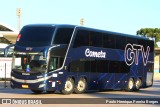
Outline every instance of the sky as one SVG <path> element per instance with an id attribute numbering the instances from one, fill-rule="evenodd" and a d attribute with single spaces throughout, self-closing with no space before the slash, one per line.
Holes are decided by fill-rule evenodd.
<path id="1" fill-rule="evenodd" d="M 0 0 L 0 22 L 2 22 L 13 27 L 13 28 L 18 29 L 18 18 L 16 14 L 16 10 L 17 8 L 21 8 L 22 12 L 21 21 L 21 27 L 28 24 L 43 24 L 47 23 L 54 24 L 65 24 L 80 25 L 80 19 L 84 17 L 84 26 L 99 29 L 117 32 L 135 35 L 137 30 L 141 29 L 142 28 L 160 28 L 160 0 Z"/>

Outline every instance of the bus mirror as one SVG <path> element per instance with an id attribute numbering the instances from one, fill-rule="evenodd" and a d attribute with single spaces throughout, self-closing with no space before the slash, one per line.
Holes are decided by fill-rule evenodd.
<path id="1" fill-rule="evenodd" d="M 16 44 L 12 44 L 8 46 L 4 49 L 4 55 L 6 58 L 8 54 L 8 50 Z"/>
<path id="2" fill-rule="evenodd" d="M 43 59 L 46 59 L 47 57 L 47 50 L 46 48 L 43 52 Z"/>

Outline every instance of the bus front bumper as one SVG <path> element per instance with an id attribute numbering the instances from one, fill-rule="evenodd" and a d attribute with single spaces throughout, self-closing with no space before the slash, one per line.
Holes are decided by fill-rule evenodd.
<path id="1" fill-rule="evenodd" d="M 48 85 L 46 79 L 42 78 L 34 80 L 28 80 L 18 79 L 12 76 L 11 79 L 10 84 L 12 89 L 13 88 L 27 89 L 36 90 L 47 91 L 48 90 L 48 86 L 46 85 Z M 52 90 L 56 90 L 56 87 L 52 87 Z"/>

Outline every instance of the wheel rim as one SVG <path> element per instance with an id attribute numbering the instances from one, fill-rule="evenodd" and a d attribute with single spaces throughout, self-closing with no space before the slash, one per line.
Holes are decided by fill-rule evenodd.
<path id="1" fill-rule="evenodd" d="M 138 80 L 136 82 L 136 88 L 139 89 L 140 88 L 141 82 L 142 81 Z"/>
<path id="2" fill-rule="evenodd" d="M 85 88 L 85 82 L 81 80 L 78 82 L 77 90 L 78 88 L 79 91 L 83 91 Z"/>
<path id="3" fill-rule="evenodd" d="M 70 91 L 73 89 L 73 86 L 71 81 L 66 81 L 65 88 L 65 90 L 69 92 Z"/>
<path id="4" fill-rule="evenodd" d="M 134 82 L 130 80 L 129 83 L 129 89 L 133 89 L 134 84 L 132 83 Z"/>

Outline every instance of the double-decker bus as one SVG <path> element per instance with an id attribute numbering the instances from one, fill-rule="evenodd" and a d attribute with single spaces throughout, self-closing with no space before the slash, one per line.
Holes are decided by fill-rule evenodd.
<path id="1" fill-rule="evenodd" d="M 141 88 L 151 87 L 153 83 L 154 52 L 154 43 L 153 41 L 143 37 L 136 36 L 108 31 L 101 30 L 79 26 L 69 25 L 42 24 L 34 24 L 32 25 L 27 25 L 22 28 L 17 38 L 16 43 L 14 46 L 13 59 L 11 77 L 11 87 L 14 88 L 31 89 L 34 93 L 51 92 L 60 92 L 64 94 L 70 94 L 74 92 L 78 94 L 83 93 L 87 90 L 98 90 L 117 89 L 129 91 L 137 91 Z M 7 51 L 10 46 L 5 49 L 5 55 L 7 55 Z"/>

